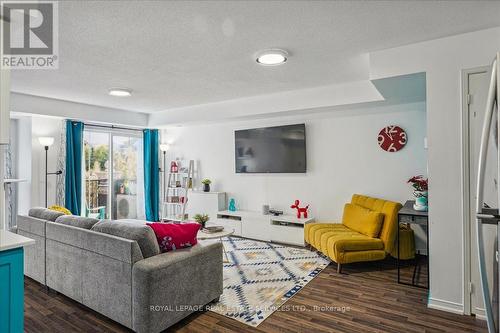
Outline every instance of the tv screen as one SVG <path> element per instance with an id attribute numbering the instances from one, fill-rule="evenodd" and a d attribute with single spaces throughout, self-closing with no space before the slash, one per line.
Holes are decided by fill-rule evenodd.
<path id="1" fill-rule="evenodd" d="M 283 126 L 241 130 L 235 131 L 235 163 L 236 173 L 306 173 L 306 147 L 305 124 L 297 124 Z"/>

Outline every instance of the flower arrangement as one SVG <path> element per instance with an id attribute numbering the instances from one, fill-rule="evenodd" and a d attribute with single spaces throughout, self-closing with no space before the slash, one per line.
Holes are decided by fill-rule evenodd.
<path id="1" fill-rule="evenodd" d="M 423 177 L 422 175 L 418 175 L 413 177 L 409 179 L 407 183 L 410 183 L 414 189 L 413 194 L 415 197 L 415 203 L 413 208 L 418 211 L 428 211 L 428 179 Z"/>
<path id="2" fill-rule="evenodd" d="M 206 223 L 209 219 L 209 216 L 206 214 L 195 214 L 193 218 L 197 223 L 201 224 L 202 228 L 205 228 L 206 224 Z"/>
<path id="3" fill-rule="evenodd" d="M 423 177 L 422 175 L 417 175 L 419 176 L 415 176 L 409 179 L 407 183 L 413 184 L 412 185 L 415 191 L 418 191 L 423 192 L 428 191 L 428 179 Z"/>

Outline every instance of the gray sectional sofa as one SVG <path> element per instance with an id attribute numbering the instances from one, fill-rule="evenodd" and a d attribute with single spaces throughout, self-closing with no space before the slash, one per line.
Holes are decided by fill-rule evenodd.
<path id="1" fill-rule="evenodd" d="M 222 247 L 221 243 L 198 244 L 194 247 L 165 253 L 160 252 L 154 233 L 144 222 L 134 221 L 100 221 L 93 219 L 63 215 L 43 208 L 30 209 L 28 216 L 19 216 L 17 230 L 19 234 L 35 239 L 36 245 L 25 249 L 25 275 L 75 300 L 137 332 L 160 332 L 207 304 L 219 298 L 222 293 Z"/>

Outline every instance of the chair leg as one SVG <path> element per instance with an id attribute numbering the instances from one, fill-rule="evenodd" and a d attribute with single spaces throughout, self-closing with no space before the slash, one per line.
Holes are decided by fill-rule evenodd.
<path id="1" fill-rule="evenodd" d="M 342 267 L 340 263 L 337 263 L 337 273 L 340 274 L 341 274 Z"/>

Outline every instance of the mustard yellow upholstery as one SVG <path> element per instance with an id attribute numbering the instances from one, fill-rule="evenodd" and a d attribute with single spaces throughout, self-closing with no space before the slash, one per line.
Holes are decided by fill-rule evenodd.
<path id="1" fill-rule="evenodd" d="M 415 258 L 415 239 L 414 232 L 411 228 L 409 224 L 401 224 L 399 231 L 399 247 L 400 251 L 399 258 L 404 260 L 411 259 Z M 398 254 L 397 239 L 396 240 L 396 244 L 390 253 L 391 257 L 397 258 Z"/>
<path id="2" fill-rule="evenodd" d="M 384 215 L 382 213 L 378 212 L 368 209 L 355 204 L 345 204 L 344 209 L 342 220 L 342 224 L 349 228 L 362 234 L 371 237 L 378 237 L 382 227 Z"/>
<path id="3" fill-rule="evenodd" d="M 66 208 L 61 206 L 55 205 L 51 206 L 47 209 L 60 212 L 66 215 L 72 215 L 71 211 L 70 211 Z"/>
<path id="4" fill-rule="evenodd" d="M 354 214 L 348 210 L 347 215 L 343 217 L 344 224 L 336 223 L 313 223 L 305 225 L 304 234 L 305 242 L 320 251 L 338 264 L 342 264 L 355 262 L 372 261 L 384 259 L 393 249 L 396 235 L 397 223 L 397 213 L 402 207 L 400 203 L 354 194 L 350 203 L 382 214 L 382 225 L 377 225 L 377 219 L 381 219 L 374 213 L 370 218 L 366 219 L 366 211 L 363 213 L 355 212 Z M 377 234 L 379 237 L 372 237 L 352 229 L 348 226 L 353 226 L 357 229 L 372 235 Z M 359 220 L 375 224 L 370 226 L 364 226 Z M 353 222 L 352 219 L 359 219 Z M 378 233 L 376 229 L 381 231 Z"/>

